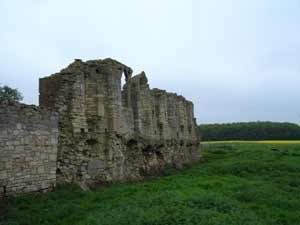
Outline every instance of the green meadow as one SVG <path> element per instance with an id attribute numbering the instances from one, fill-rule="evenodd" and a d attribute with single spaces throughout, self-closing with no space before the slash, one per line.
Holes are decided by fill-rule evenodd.
<path id="1" fill-rule="evenodd" d="M 198 224 L 211 225 L 300 225 L 300 141 L 262 141 L 256 142 L 229 141 L 225 142 L 206 142 L 202 144 L 202 162 L 196 165 L 190 166 L 180 171 L 168 168 L 164 176 L 136 184 L 113 184 L 109 186 L 88 191 L 82 191 L 79 187 L 72 185 L 60 186 L 53 192 L 45 194 L 30 194 L 8 199 L 1 202 L 0 219 L 2 225 L 37 225 L 41 224 L 54 225 L 91 225 L 96 224 L 115 225 L 193 225 Z"/>

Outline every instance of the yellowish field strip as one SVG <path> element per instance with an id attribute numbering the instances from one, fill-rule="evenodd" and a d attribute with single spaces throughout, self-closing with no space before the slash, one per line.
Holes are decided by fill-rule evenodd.
<path id="1" fill-rule="evenodd" d="M 243 143 L 250 143 L 267 144 L 300 144 L 300 140 L 271 140 L 255 141 L 242 141 L 236 140 L 238 141 L 205 141 L 200 143 L 203 144 L 223 144 L 238 143 L 236 144 Z"/>

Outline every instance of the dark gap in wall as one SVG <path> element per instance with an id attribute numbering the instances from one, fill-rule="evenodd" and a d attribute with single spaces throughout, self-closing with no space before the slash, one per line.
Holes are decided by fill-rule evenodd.
<path id="1" fill-rule="evenodd" d="M 95 139 L 91 138 L 91 139 L 86 140 L 86 143 L 89 145 L 94 145 L 98 143 L 99 142 Z"/>
<path id="2" fill-rule="evenodd" d="M 190 125 L 189 124 L 188 129 L 189 134 L 191 134 L 192 130 L 192 126 Z"/>
<path id="3" fill-rule="evenodd" d="M 135 145 L 139 144 L 138 143 L 137 140 L 133 139 L 130 139 L 126 144 L 129 148 L 134 146 Z"/>
<path id="4" fill-rule="evenodd" d="M 181 125 L 180 128 L 182 134 L 184 131 L 184 125 Z"/>
<path id="5" fill-rule="evenodd" d="M 163 133 L 163 123 L 159 123 L 158 125 L 159 131 L 159 133 L 162 137 Z"/>

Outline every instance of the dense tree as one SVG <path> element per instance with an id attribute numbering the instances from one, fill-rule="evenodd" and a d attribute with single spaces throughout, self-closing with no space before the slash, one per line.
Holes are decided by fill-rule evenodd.
<path id="1" fill-rule="evenodd" d="M 239 123 L 217 124 L 208 124 L 200 125 L 199 128 L 202 140 L 205 141 L 231 140 L 300 140 L 300 128 L 297 124 L 289 123 L 267 122 L 250 122 L 246 123 Z"/>
<path id="2" fill-rule="evenodd" d="M 23 98 L 22 94 L 16 89 L 11 88 L 7 86 L 0 86 L 0 104 L 7 103 L 13 103 L 21 101 Z"/>

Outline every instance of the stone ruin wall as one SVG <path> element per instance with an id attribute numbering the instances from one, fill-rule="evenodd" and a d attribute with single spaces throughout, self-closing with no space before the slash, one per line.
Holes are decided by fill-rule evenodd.
<path id="1" fill-rule="evenodd" d="M 150 89 L 147 78 L 144 72 L 132 77 L 132 69 L 112 59 L 85 61 L 77 60 L 66 68 L 51 76 L 40 79 L 40 107 L 21 104 L 0 105 L 0 197 L 17 193 L 52 190 L 58 182 L 75 182 L 84 186 L 103 182 L 120 181 L 134 181 L 141 180 L 147 176 L 161 174 L 166 166 L 172 166 L 180 168 L 185 164 L 197 162 L 200 156 L 196 124 L 193 113 L 193 104 L 181 96 L 158 89 Z M 127 83 L 121 89 L 121 79 L 124 75 Z"/>
<path id="2" fill-rule="evenodd" d="M 57 139 L 58 135 L 58 131 L 57 127 L 58 119 L 57 114 L 43 110 L 38 107 L 21 104 L 14 104 L 12 105 L 1 105 L 0 108 L 0 196 L 8 195 L 18 193 L 38 191 L 46 191 L 52 189 L 56 184 Z"/>
<path id="3" fill-rule="evenodd" d="M 66 68 L 51 76 L 40 79 L 40 106 L 59 112 L 59 127 L 57 173 L 59 181 L 75 182 L 83 184 L 94 184 L 98 182 L 123 181 L 131 181 L 140 180 L 147 176 L 161 173 L 166 166 L 170 165 L 181 168 L 184 164 L 199 161 L 199 147 L 197 131 L 193 111 L 193 104 L 181 96 L 158 89 L 150 89 L 147 78 L 144 72 L 132 77 L 132 70 L 123 64 L 111 59 L 95 60 L 85 62 L 77 60 Z M 126 76 L 126 82 L 122 91 L 121 82 L 121 76 Z"/>

